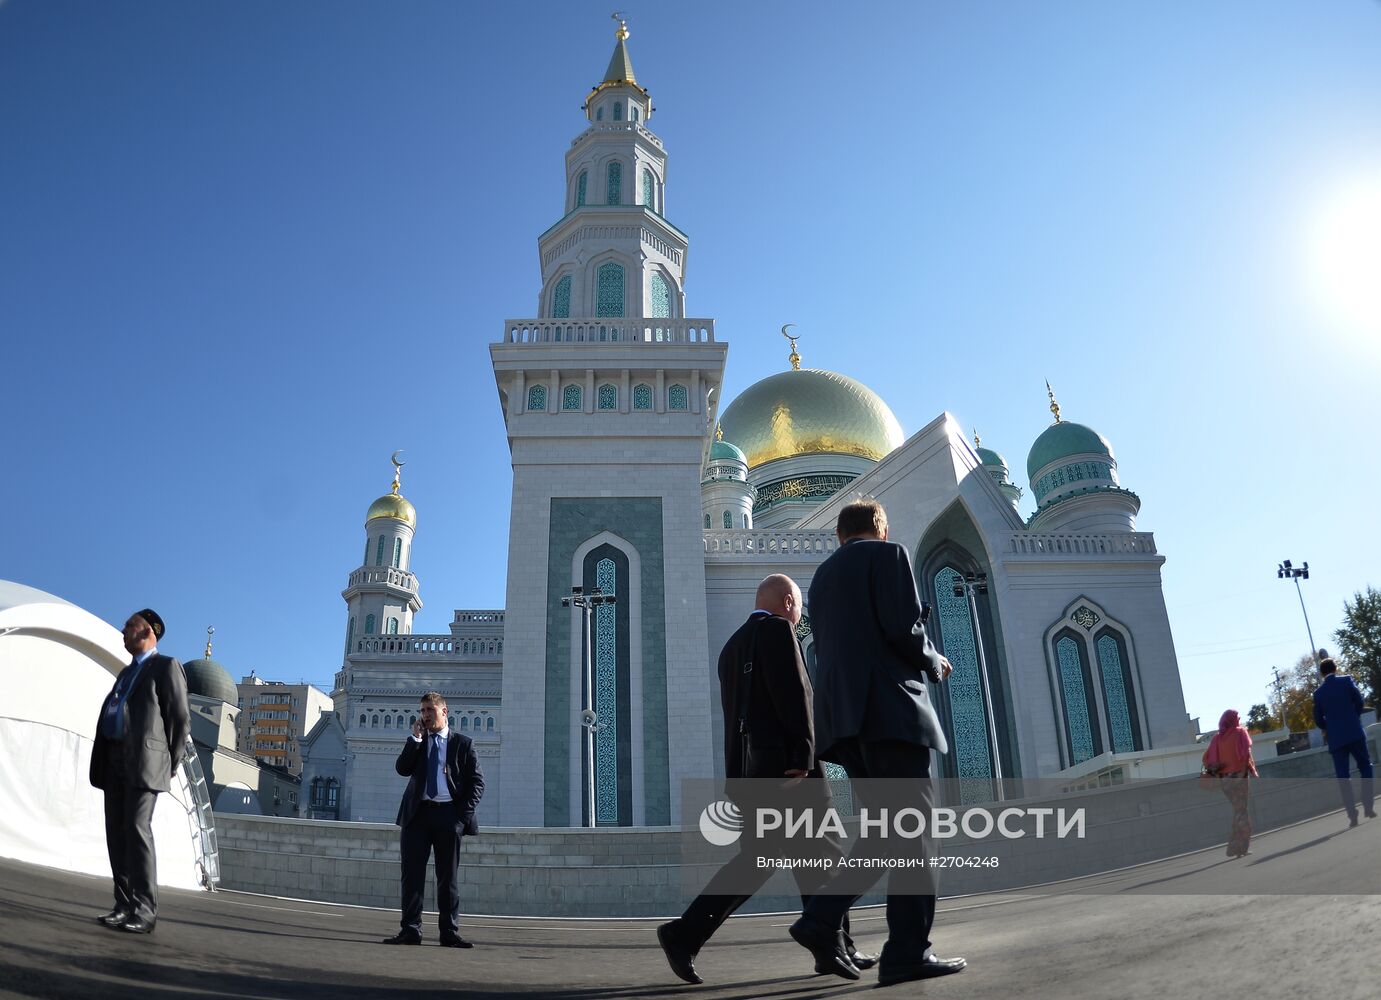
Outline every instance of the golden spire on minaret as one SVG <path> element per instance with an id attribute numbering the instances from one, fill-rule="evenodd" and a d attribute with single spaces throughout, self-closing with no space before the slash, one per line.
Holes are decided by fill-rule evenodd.
<path id="1" fill-rule="evenodd" d="M 1054 416 L 1054 422 L 1057 423 L 1061 422 L 1060 409 L 1059 405 L 1055 399 L 1055 395 L 1048 380 L 1046 380 L 1046 385 L 1048 394 L 1050 401 L 1050 409 Z"/>
<path id="2" fill-rule="evenodd" d="M 627 28 L 623 12 L 616 11 L 611 14 L 611 18 L 617 21 L 619 25 L 616 31 L 616 38 L 620 41 L 626 40 L 630 34 Z"/>
<path id="3" fill-rule="evenodd" d="M 717 425 L 715 438 L 717 442 L 723 442 L 723 434 L 721 426 Z"/>
<path id="4" fill-rule="evenodd" d="M 975 449 L 981 447 L 981 440 L 978 432 L 975 427 L 973 430 L 973 440 Z"/>
<path id="5" fill-rule="evenodd" d="M 391 490 L 394 495 L 398 495 L 400 491 L 400 483 L 401 467 L 407 463 L 398 460 L 397 455 L 401 453 L 400 449 L 391 454 L 390 462 L 394 465 L 395 469 Z"/>
<path id="6" fill-rule="evenodd" d="M 205 659 L 210 659 L 212 651 L 212 637 L 215 632 L 214 626 L 208 626 L 206 630 L 207 636 L 207 640 L 203 657 Z"/>
<path id="7" fill-rule="evenodd" d="M 801 370 L 801 358 L 797 350 L 796 343 L 799 337 L 791 335 L 786 331 L 797 324 L 792 323 L 787 323 L 781 329 L 782 335 L 788 339 L 791 345 L 791 350 L 789 356 L 789 360 L 793 370 Z"/>

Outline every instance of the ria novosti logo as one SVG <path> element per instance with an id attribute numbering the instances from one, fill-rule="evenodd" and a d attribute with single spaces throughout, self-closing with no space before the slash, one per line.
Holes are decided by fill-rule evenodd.
<path id="1" fill-rule="evenodd" d="M 699 823 L 699 828 L 702 835 L 712 846 L 725 847 L 733 844 L 740 838 L 743 828 L 743 819 L 741 811 L 734 803 L 726 800 L 711 802 L 702 812 Z"/>

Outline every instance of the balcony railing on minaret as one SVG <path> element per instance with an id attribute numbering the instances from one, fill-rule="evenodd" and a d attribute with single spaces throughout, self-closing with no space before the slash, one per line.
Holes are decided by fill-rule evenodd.
<path id="1" fill-rule="evenodd" d="M 715 342 L 714 320 L 697 318 L 539 318 L 535 319 L 514 319 L 506 321 L 503 339 L 498 342 L 513 345 L 527 344 L 538 345 L 563 343 L 645 345 L 650 349 L 665 346 Z"/>

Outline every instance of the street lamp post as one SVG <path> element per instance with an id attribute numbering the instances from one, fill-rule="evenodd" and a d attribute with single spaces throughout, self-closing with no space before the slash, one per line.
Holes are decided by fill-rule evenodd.
<path id="1" fill-rule="evenodd" d="M 1278 579 L 1291 579 L 1295 582 L 1310 644 L 1311 656 L 1317 666 L 1319 657 L 1316 645 L 1315 647 L 1299 580 L 1309 578 L 1309 568 L 1307 560 L 1301 567 L 1293 567 L 1290 560 L 1284 560 L 1278 567 Z"/>
<path id="2" fill-rule="evenodd" d="M 586 772 L 584 793 L 585 811 L 585 826 L 592 829 L 596 826 L 595 745 L 596 732 L 600 727 L 597 714 L 594 709 L 594 676 L 592 642 L 592 611 L 599 606 L 616 604 L 616 595 L 606 595 L 597 587 L 585 594 L 582 586 L 573 586 L 570 597 L 561 598 L 562 607 L 580 610 L 582 617 L 583 668 L 582 673 L 582 708 L 579 714 L 579 724 L 582 729 L 582 749 Z"/>
<path id="3" fill-rule="evenodd" d="M 954 595 L 967 597 L 978 662 L 987 726 L 989 747 L 992 760 L 998 802 L 1005 799 L 1003 780 L 993 706 L 992 688 L 989 676 L 975 597 L 976 593 L 986 594 L 988 590 L 986 573 L 966 573 L 962 580 L 957 580 L 954 585 Z"/>
<path id="4" fill-rule="evenodd" d="M 1288 737 L 1289 731 L 1286 696 L 1287 686 L 1285 679 L 1281 674 L 1278 668 L 1272 667 L 1275 678 L 1273 686 L 1279 703 L 1282 721 L 1282 726 Z"/>

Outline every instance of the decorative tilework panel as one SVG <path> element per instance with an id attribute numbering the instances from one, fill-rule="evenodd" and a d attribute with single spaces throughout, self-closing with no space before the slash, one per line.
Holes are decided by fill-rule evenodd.
<path id="1" fill-rule="evenodd" d="M 973 623 L 967 597 L 954 595 L 954 584 L 964 579 L 956 569 L 946 566 L 935 574 L 936 609 L 944 652 L 954 669 L 943 688 L 948 697 L 956 766 L 961 785 L 961 798 L 963 802 L 986 801 L 991 797 L 992 765 L 986 715 Z"/>
<path id="2" fill-rule="evenodd" d="M 618 395 L 617 388 L 613 385 L 606 384 L 599 387 L 598 392 L 598 409 L 603 410 L 616 410 L 618 406 Z"/>
<path id="3" fill-rule="evenodd" d="M 634 410 L 652 410 L 652 392 L 651 387 L 645 384 L 640 384 L 634 387 L 633 394 Z"/>
<path id="4" fill-rule="evenodd" d="M 652 318 L 665 318 L 670 316 L 670 295 L 668 283 L 663 275 L 655 272 L 651 277 L 649 282 L 650 300 L 648 306 L 648 316 Z"/>
<path id="5" fill-rule="evenodd" d="M 1068 725 L 1073 765 L 1094 757 L 1093 735 L 1089 724 L 1088 696 L 1085 690 L 1081 659 L 1076 641 L 1071 636 L 1063 636 L 1055 642 L 1060 682 Z"/>
<path id="6" fill-rule="evenodd" d="M 684 411 L 688 409 L 688 388 L 682 385 L 676 384 L 669 387 L 668 394 L 667 406 L 669 410 L 678 411 Z"/>
<path id="7" fill-rule="evenodd" d="M 595 683 L 594 708 L 599 718 L 595 746 L 596 824 L 618 825 L 617 714 L 616 608 L 603 604 L 595 609 L 594 664 Z M 597 586 L 606 594 L 616 594 L 616 574 L 613 560 L 601 559 L 597 565 Z"/>
<path id="8" fill-rule="evenodd" d="M 1096 647 L 1106 704 L 1111 725 L 1111 738 L 1114 752 L 1121 753 L 1135 751 L 1131 717 L 1125 686 L 1123 665 L 1118 642 L 1111 635 L 1105 635 L 1097 640 Z"/>
<path id="9" fill-rule="evenodd" d="M 529 387 L 527 399 L 527 410 L 532 411 L 545 411 L 547 407 L 547 388 L 543 385 L 534 385 Z"/>
<path id="10" fill-rule="evenodd" d="M 621 205 L 621 183 L 622 163 L 615 161 L 608 165 L 607 175 L 606 204 L 611 205 Z"/>
<path id="11" fill-rule="evenodd" d="M 564 387 L 562 391 L 562 409 L 568 411 L 579 411 L 582 407 L 582 391 L 580 386 L 571 384 Z"/>

